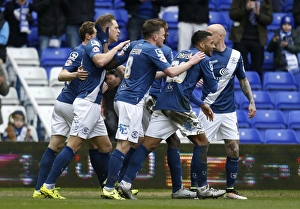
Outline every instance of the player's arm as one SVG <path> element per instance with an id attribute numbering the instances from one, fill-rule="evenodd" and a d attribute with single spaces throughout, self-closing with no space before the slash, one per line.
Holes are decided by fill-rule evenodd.
<path id="1" fill-rule="evenodd" d="M 252 92 L 250 84 L 247 78 L 246 77 L 242 79 L 239 79 L 240 86 L 244 94 L 247 98 L 250 103 L 248 108 L 249 112 L 248 116 L 249 118 L 253 118 L 255 116 L 256 112 L 256 108 L 255 103 Z"/>
<path id="2" fill-rule="evenodd" d="M 98 67 L 100 68 L 103 67 L 109 63 L 113 58 L 115 54 L 123 48 L 126 44 L 130 42 L 130 40 L 128 40 L 120 43 L 116 46 L 106 53 L 98 53 L 94 55 L 92 59 L 94 64 Z"/>
<path id="3" fill-rule="evenodd" d="M 190 56 L 189 61 L 176 66 L 171 66 L 167 68 L 163 71 L 166 75 L 170 77 L 174 77 L 186 71 L 194 65 L 198 63 L 200 61 L 205 58 L 205 54 L 202 52 L 198 52 L 192 56 Z"/>

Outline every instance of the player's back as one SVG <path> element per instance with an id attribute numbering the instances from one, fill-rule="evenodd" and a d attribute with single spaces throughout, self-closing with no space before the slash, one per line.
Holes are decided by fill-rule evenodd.
<path id="1" fill-rule="evenodd" d="M 149 89 L 152 84 L 154 80 L 155 76 L 157 70 L 163 70 L 170 66 L 162 52 L 159 48 L 153 45 L 146 41 L 144 41 L 136 45 L 132 49 L 128 58 L 125 71 L 124 78 L 118 89 L 115 99 L 117 101 L 122 101 L 127 102 L 132 104 L 136 104 L 142 99 Z"/>
<path id="2" fill-rule="evenodd" d="M 78 90 L 80 85 L 80 79 L 76 78 L 71 81 L 67 82 L 65 82 L 65 86 L 62 90 L 62 92 L 58 95 L 57 100 L 67 103 L 72 104 L 74 100 L 78 94 Z M 82 58 L 84 51 L 85 46 L 81 44 L 79 45 L 73 49 L 65 63 L 66 64 L 62 67 L 70 72 L 75 72 L 77 71 L 79 66 L 81 66 L 82 60 Z"/>
<path id="3" fill-rule="evenodd" d="M 190 98 L 195 87 L 200 78 L 204 78 L 207 83 L 207 88 L 212 90 L 216 89 L 217 82 L 214 78 L 210 68 L 209 63 L 210 59 L 206 56 L 205 58 L 195 65 L 188 70 L 177 76 L 172 78 L 168 77 L 162 91 L 157 100 L 155 108 L 157 110 L 172 110 L 182 112 L 186 112 L 190 111 Z M 186 62 L 189 60 L 189 56 L 199 51 L 198 49 L 194 49 L 190 50 L 184 50 L 178 53 L 174 59 L 171 65 L 180 65 L 180 63 Z"/>

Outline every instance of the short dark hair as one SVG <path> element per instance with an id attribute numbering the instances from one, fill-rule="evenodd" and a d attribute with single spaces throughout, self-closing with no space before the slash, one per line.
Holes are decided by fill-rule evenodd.
<path id="1" fill-rule="evenodd" d="M 79 33 L 81 41 L 84 41 L 85 39 L 85 34 L 87 33 L 91 35 L 95 33 L 94 28 L 95 24 L 93 23 L 95 22 L 87 21 L 83 23 L 79 29 Z"/>
<path id="2" fill-rule="evenodd" d="M 192 37 L 191 40 L 192 45 L 195 46 L 200 42 L 204 41 L 207 37 L 208 36 L 212 36 L 212 34 L 211 33 L 204 30 L 199 30 L 195 32 Z"/>
<path id="3" fill-rule="evenodd" d="M 161 28 L 164 28 L 164 23 L 160 20 L 155 19 L 152 19 L 148 20 L 143 24 L 142 29 L 143 30 L 141 30 L 144 37 L 146 39 L 150 38 L 154 33 L 160 31 Z"/>

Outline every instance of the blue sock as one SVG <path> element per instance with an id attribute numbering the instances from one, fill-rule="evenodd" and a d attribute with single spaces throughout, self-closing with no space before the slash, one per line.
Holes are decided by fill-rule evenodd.
<path id="1" fill-rule="evenodd" d="M 96 174 L 101 187 L 103 188 L 103 183 L 107 177 L 108 172 L 108 168 L 110 157 L 110 153 L 102 153 L 97 150 L 99 149 L 89 149 L 89 154 L 91 163 Z"/>
<path id="2" fill-rule="evenodd" d="M 179 150 L 178 148 L 171 148 L 173 149 L 168 149 L 167 152 L 168 165 L 170 170 L 172 181 L 172 187 L 173 193 L 174 193 L 180 189 L 181 189 L 182 185 L 182 172 L 180 159 Z"/>
<path id="3" fill-rule="evenodd" d="M 135 151 L 130 159 L 130 161 L 125 175 L 123 179 L 125 181 L 129 183 L 133 183 L 132 182 L 135 178 L 137 174 L 140 170 L 142 167 L 144 161 L 150 152 L 146 149 L 144 145 L 140 145 L 138 149 Z"/>
<path id="4" fill-rule="evenodd" d="M 195 159 L 195 155 L 193 155 L 192 158 L 190 169 L 190 175 L 191 183 L 191 187 L 198 187 L 198 183 L 197 176 L 196 168 Z"/>
<path id="5" fill-rule="evenodd" d="M 201 187 L 207 185 L 207 146 L 194 146 L 194 150 L 193 154 L 192 163 L 194 167 L 196 174 L 198 183 L 197 181 L 198 188 L 199 187 Z"/>
<path id="6" fill-rule="evenodd" d="M 45 182 L 47 178 L 49 173 L 50 173 L 53 163 L 57 154 L 55 151 L 48 147 L 47 147 L 41 159 L 40 163 L 40 167 L 37 181 L 36 186 L 36 190 L 40 190 L 40 188 Z"/>
<path id="7" fill-rule="evenodd" d="M 227 188 L 231 188 L 235 186 L 234 185 L 236 181 L 238 170 L 238 162 L 239 158 L 235 158 L 227 157 L 226 162 L 226 166 L 227 182 Z"/>
<path id="8" fill-rule="evenodd" d="M 131 157 L 133 153 L 134 153 L 136 149 L 135 149 L 131 147 L 125 156 L 125 158 L 123 162 L 123 166 L 120 172 L 118 182 L 121 182 L 127 170 L 128 165 Z"/>
<path id="9" fill-rule="evenodd" d="M 108 179 L 107 177 L 106 187 L 110 188 L 114 188 L 114 185 L 117 180 L 118 180 L 119 176 L 120 175 L 118 175 L 123 165 L 123 163 L 125 156 L 123 153 L 116 149 L 115 149 L 111 155 L 111 158 L 109 164 Z"/>
<path id="10" fill-rule="evenodd" d="M 65 169 L 68 165 L 75 153 L 69 146 L 65 146 L 61 152 L 59 153 L 54 162 L 52 170 L 47 179 L 45 182 L 47 184 L 55 184 L 57 179 Z"/>

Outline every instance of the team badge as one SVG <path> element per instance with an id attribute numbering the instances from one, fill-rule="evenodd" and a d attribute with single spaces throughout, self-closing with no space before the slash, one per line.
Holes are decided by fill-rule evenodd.
<path id="1" fill-rule="evenodd" d="M 71 59 L 69 60 L 75 61 L 79 55 L 78 52 L 73 52 L 70 54 L 68 59 Z"/>
<path id="2" fill-rule="evenodd" d="M 72 66 L 72 62 L 73 64 L 72 60 L 68 59 L 65 63 L 65 66 Z"/>
<path id="3" fill-rule="evenodd" d="M 87 135 L 89 132 L 89 128 L 85 127 L 84 127 L 81 132 L 83 133 L 81 134 Z"/>
<path id="4" fill-rule="evenodd" d="M 93 47 L 92 51 L 95 52 L 95 53 L 100 51 L 99 47 Z"/>

